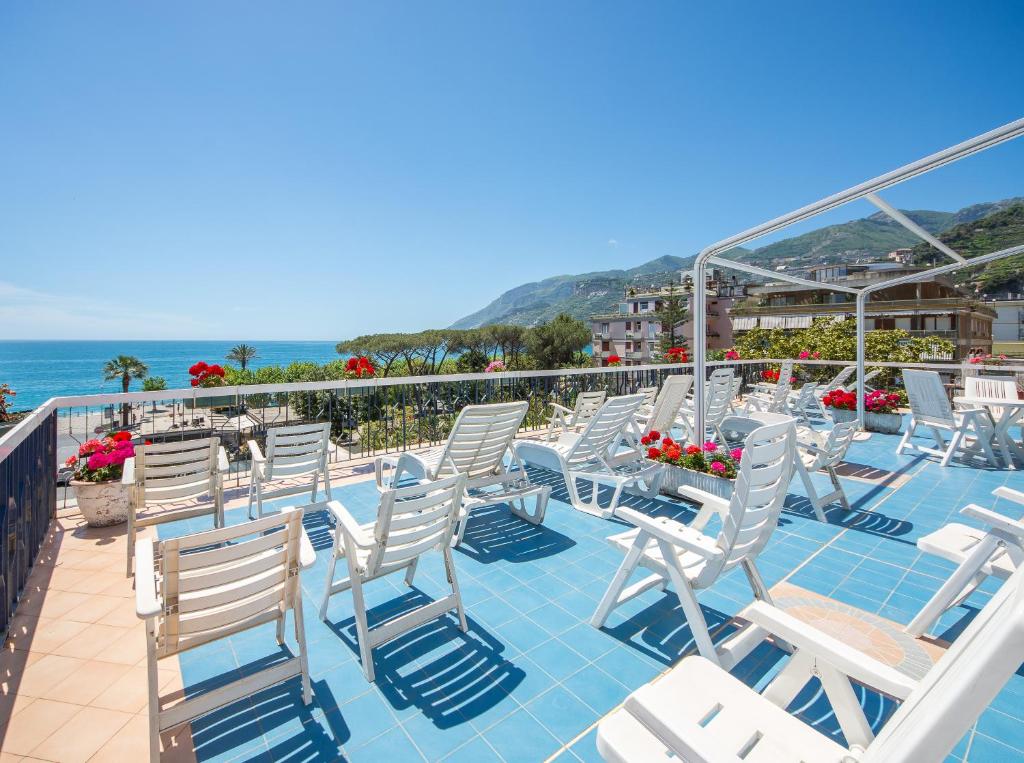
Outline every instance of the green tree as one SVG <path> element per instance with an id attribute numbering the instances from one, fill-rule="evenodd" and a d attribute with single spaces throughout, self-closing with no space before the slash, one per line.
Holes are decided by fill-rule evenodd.
<path id="1" fill-rule="evenodd" d="M 670 284 L 666 295 L 656 313 L 661 324 L 660 350 L 663 354 L 672 348 L 684 346 L 682 330 L 682 325 L 687 316 L 685 301 L 685 296 L 677 292 L 674 284 Z"/>
<path id="2" fill-rule="evenodd" d="M 512 324 L 494 324 L 486 328 L 497 351 L 500 351 L 501 358 L 507 365 L 518 364 L 525 353 L 527 348 L 526 342 L 528 331 L 525 327 Z"/>
<path id="3" fill-rule="evenodd" d="M 565 313 L 561 313 L 548 323 L 532 328 L 527 337 L 527 349 L 540 369 L 552 369 L 572 365 L 575 354 L 583 351 L 591 340 L 591 331 L 587 325 Z"/>
<path id="4" fill-rule="evenodd" d="M 164 377 L 149 377 L 144 379 L 142 387 L 143 391 L 159 391 L 167 389 L 166 381 Z"/>
<path id="5" fill-rule="evenodd" d="M 246 370 L 248 363 L 258 356 L 257 349 L 250 345 L 242 343 L 232 348 L 226 356 L 226 360 L 236 362 L 240 365 L 241 370 Z"/>
<path id="6" fill-rule="evenodd" d="M 128 393 L 132 379 L 143 380 L 148 374 L 148 366 L 135 356 L 119 355 L 106 363 L 103 368 L 103 376 L 106 381 L 120 379 L 123 392 Z M 122 403 L 121 410 L 121 424 L 123 428 L 128 426 L 130 406 L 128 403 Z"/>

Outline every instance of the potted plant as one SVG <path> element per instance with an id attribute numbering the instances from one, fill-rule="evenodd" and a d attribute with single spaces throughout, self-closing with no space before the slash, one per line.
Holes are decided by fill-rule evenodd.
<path id="1" fill-rule="evenodd" d="M 663 360 L 667 363 L 686 363 L 688 360 L 686 349 L 685 347 L 671 347 L 663 353 Z"/>
<path id="2" fill-rule="evenodd" d="M 212 388 L 224 386 L 226 373 L 223 367 L 217 364 L 208 364 L 201 361 L 189 367 L 190 383 L 193 388 Z M 234 396 L 226 395 L 227 396 L 209 397 L 196 399 L 190 402 L 186 401 L 187 405 L 194 408 L 208 408 L 215 409 L 232 407 L 236 402 Z"/>
<path id="3" fill-rule="evenodd" d="M 864 427 L 869 431 L 892 434 L 898 433 L 902 425 L 902 417 L 897 411 L 901 401 L 899 393 L 879 389 L 865 394 L 865 414 Z M 829 409 L 834 422 L 838 423 L 857 420 L 857 400 L 856 393 L 838 389 L 826 393 L 822 398 L 823 405 Z"/>
<path id="4" fill-rule="evenodd" d="M 89 527 L 102 527 L 116 524 L 126 521 L 131 507 L 131 486 L 121 484 L 124 462 L 134 456 L 131 432 L 119 431 L 101 439 L 88 440 L 80 446 L 77 456 L 70 456 L 64 464 L 75 469 L 70 483 L 74 490 L 79 508 Z"/>
<path id="5" fill-rule="evenodd" d="M 678 495 L 689 487 L 727 499 L 731 498 L 742 453 L 742 448 L 729 449 L 709 441 L 700 446 L 692 444 L 684 446 L 674 441 L 668 436 L 662 438 L 659 432 L 653 431 L 641 439 L 641 443 L 648 447 L 647 458 L 667 465 L 661 491 L 671 495 Z"/>

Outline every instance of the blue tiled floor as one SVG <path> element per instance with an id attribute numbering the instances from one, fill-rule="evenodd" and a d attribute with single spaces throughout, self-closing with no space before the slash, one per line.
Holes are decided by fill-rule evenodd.
<path id="1" fill-rule="evenodd" d="M 675 595 L 651 591 L 615 611 L 601 632 L 587 622 L 622 557 L 604 539 L 624 526 L 572 510 L 559 476 L 538 470 L 534 476 L 555 486 L 544 524 L 536 527 L 511 516 L 504 506 L 477 512 L 454 559 L 469 619 L 469 633 L 460 632 L 453 617 L 442 618 L 375 650 L 376 684 L 367 684 L 358 661 L 350 595 L 333 596 L 326 624 L 316 617 L 325 580 L 330 527 L 323 512 L 304 519 L 319 556 L 316 566 L 304 572 L 302 579 L 314 704 L 303 707 L 297 682 L 268 691 L 192 724 L 199 761 L 262 760 L 395 760 L 538 761 L 557 755 L 562 760 L 597 760 L 593 725 L 634 689 L 659 674 L 694 647 Z M 991 489 L 1005 483 L 1021 484 L 1016 473 L 955 465 L 945 470 L 921 458 L 895 456 L 896 437 L 877 435 L 853 445 L 847 460 L 864 472 L 877 469 L 912 475 L 898 488 L 849 479 L 843 482 L 856 510 L 849 518 L 832 511 L 829 525 L 814 520 L 798 479 L 794 481 L 780 525 L 757 563 L 769 586 L 782 579 L 906 624 L 952 567 L 916 551 L 915 539 L 951 520 L 970 501 L 992 506 Z M 954 752 L 954 759 L 978 761 L 1024 757 L 1024 678 L 1016 675 Z M 181 656 L 185 686 L 192 691 L 241 675 L 280 655 L 270 625 Z M 440 559 L 423 559 L 411 590 L 399 577 L 370 584 L 366 592 L 373 617 L 386 617 L 446 590 Z M 751 593 L 738 568 L 699 596 L 712 629 L 750 602 Z M 336 489 L 335 494 L 361 522 L 374 517 L 378 493 L 371 481 Z M 755 686 L 769 677 L 779 657 L 767 645 L 741 663 L 736 674 Z M 950 636 L 992 593 L 988 584 L 943 618 L 935 633 Z M 677 501 L 629 497 L 627 503 L 650 513 L 692 518 L 695 507 Z M 837 733 L 813 686 L 798 700 L 808 706 L 801 715 L 827 733 Z M 208 528 L 205 518 L 161 528 L 163 538 Z M 890 709 L 873 696 L 864 696 L 865 706 L 882 719 Z M 243 510 L 228 511 L 228 524 L 244 521 Z"/>

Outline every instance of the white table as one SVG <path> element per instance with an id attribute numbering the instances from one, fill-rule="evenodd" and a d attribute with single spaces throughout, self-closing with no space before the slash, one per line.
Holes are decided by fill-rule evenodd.
<path id="1" fill-rule="evenodd" d="M 953 401 L 959 406 L 969 408 L 975 408 L 982 407 L 988 409 L 995 424 L 995 442 L 999 447 L 1009 469 L 1015 469 L 1014 456 L 1024 464 L 1024 449 L 1010 434 L 1010 428 L 1019 423 L 1024 415 L 1024 400 L 1016 399 L 988 398 L 976 398 L 964 396 L 956 396 Z"/>

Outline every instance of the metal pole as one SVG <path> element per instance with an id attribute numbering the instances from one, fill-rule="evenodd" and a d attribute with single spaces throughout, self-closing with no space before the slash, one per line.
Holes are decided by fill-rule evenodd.
<path id="1" fill-rule="evenodd" d="M 865 388 L 864 384 L 865 368 L 865 303 L 871 294 L 863 292 L 856 296 L 856 337 L 857 391 L 857 425 L 860 430 L 864 430 L 865 406 Z"/>
<path id="2" fill-rule="evenodd" d="M 707 258 L 697 257 L 693 274 L 693 342 L 694 382 L 692 387 L 694 398 L 694 434 L 698 441 L 694 444 L 700 445 L 704 435 L 705 386 L 704 382 L 706 371 L 706 263 Z M 662 326 L 662 332 L 666 327 Z"/>

